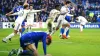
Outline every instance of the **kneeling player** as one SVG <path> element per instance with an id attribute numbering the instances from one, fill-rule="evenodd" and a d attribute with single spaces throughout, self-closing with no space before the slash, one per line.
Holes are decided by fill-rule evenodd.
<path id="1" fill-rule="evenodd" d="M 88 22 L 85 17 L 82 16 L 78 16 L 76 19 L 77 22 L 80 22 L 80 32 L 83 32 L 83 27 L 87 22 L 88 24 Z"/>
<path id="2" fill-rule="evenodd" d="M 43 45 L 44 55 L 47 56 L 48 56 L 47 53 L 46 49 L 46 45 L 50 45 L 52 41 L 51 38 L 51 36 L 44 32 L 31 32 L 24 34 L 20 39 L 20 44 L 23 49 L 24 50 L 28 50 L 32 51 L 33 56 L 39 56 L 37 50 L 38 46 L 38 42 L 41 41 L 42 41 Z"/>

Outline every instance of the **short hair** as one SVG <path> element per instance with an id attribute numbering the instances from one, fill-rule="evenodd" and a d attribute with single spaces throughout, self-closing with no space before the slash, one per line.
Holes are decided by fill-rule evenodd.
<path id="1" fill-rule="evenodd" d="M 28 7 L 28 5 L 24 5 L 24 9 Z"/>
<path id="2" fill-rule="evenodd" d="M 52 42 L 52 38 L 49 34 L 47 37 L 48 41 L 47 45 L 50 45 Z"/>
<path id="3" fill-rule="evenodd" d="M 29 6 L 33 6 L 31 3 Z"/>
<path id="4" fill-rule="evenodd" d="M 59 7 L 61 5 L 55 5 L 55 8 Z"/>
<path id="5" fill-rule="evenodd" d="M 66 1 L 66 4 L 70 4 L 72 2 L 70 1 Z"/>

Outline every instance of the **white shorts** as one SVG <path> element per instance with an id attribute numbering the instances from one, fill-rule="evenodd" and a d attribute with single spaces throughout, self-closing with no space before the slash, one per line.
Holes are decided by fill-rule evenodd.
<path id="1" fill-rule="evenodd" d="M 27 25 L 33 25 L 33 19 L 28 19 L 27 21 Z"/>
<path id="2" fill-rule="evenodd" d="M 87 22 L 82 22 L 79 24 L 83 25 L 86 25 Z"/>
<path id="3" fill-rule="evenodd" d="M 66 19 L 65 21 L 65 17 L 61 15 L 60 17 L 59 15 L 57 22 L 57 26 L 61 27 L 59 26 L 65 24 L 69 24 L 69 23 Z"/>
<path id="4" fill-rule="evenodd" d="M 15 21 L 15 25 L 14 30 L 20 31 L 18 30 L 21 29 L 21 24 L 20 23 L 16 23 Z"/>

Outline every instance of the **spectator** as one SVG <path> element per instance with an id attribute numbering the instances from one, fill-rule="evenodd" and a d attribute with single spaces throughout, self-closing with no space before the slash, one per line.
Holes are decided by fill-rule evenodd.
<path id="1" fill-rule="evenodd" d="M 92 12 L 90 12 L 89 16 L 89 20 L 91 23 L 94 16 L 94 13 Z"/>

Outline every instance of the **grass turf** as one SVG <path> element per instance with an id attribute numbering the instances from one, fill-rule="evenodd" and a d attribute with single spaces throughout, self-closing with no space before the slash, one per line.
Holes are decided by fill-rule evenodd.
<path id="1" fill-rule="evenodd" d="M 47 46 L 47 53 L 52 55 L 53 56 L 100 56 L 100 29 L 84 29 L 84 32 L 80 33 L 79 30 L 80 29 L 70 29 L 70 36 L 72 36 L 68 39 L 64 39 L 64 40 L 59 38 L 59 31 L 56 32 L 53 36 L 53 41 L 51 45 L 49 46 Z M 8 41 L 8 43 L 4 43 L 2 42 L 2 38 L 6 37 L 8 35 L 12 32 L 14 31 L 11 29 L 0 29 L 0 56 L 6 56 L 8 55 L 8 51 L 11 51 L 11 49 L 18 49 L 19 47 L 19 37 L 17 36 L 13 37 L 12 41 Z M 42 43 L 39 43 L 39 47 L 38 48 L 39 54 L 43 54 L 43 52 Z M 37 30 L 41 30 L 45 31 L 45 29 L 34 29 Z"/>

